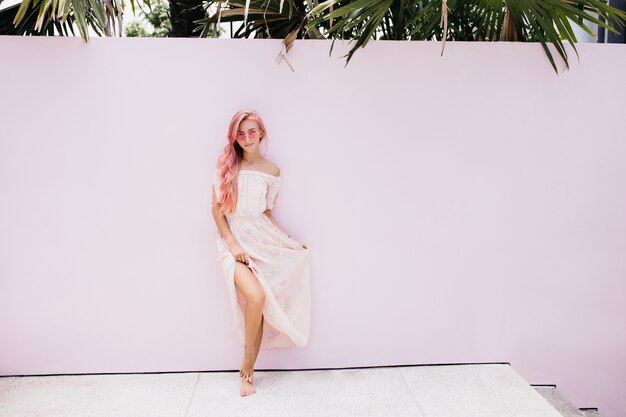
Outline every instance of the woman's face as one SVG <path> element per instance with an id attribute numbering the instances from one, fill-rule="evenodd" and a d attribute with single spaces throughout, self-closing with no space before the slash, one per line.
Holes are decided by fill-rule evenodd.
<path id="1" fill-rule="evenodd" d="M 261 138 L 261 134 L 257 122 L 252 120 L 246 119 L 240 123 L 239 128 L 236 139 L 240 146 L 247 152 L 256 152 L 259 143 Z"/>

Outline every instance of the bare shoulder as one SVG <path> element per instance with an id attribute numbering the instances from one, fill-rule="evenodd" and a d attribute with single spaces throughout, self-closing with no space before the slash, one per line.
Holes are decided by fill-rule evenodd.
<path id="1" fill-rule="evenodd" d="M 271 166 L 270 173 L 275 176 L 280 176 L 280 169 L 277 165 L 273 164 Z"/>
<path id="2" fill-rule="evenodd" d="M 265 160 L 265 167 L 264 167 L 267 173 L 274 176 L 280 176 L 280 170 L 278 166 L 274 163 L 268 160 Z"/>

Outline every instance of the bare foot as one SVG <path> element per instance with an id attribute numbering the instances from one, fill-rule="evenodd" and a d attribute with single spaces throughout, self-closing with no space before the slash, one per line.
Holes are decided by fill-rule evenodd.
<path id="1" fill-rule="evenodd" d="M 255 358 L 256 350 L 256 346 L 254 346 L 249 348 L 247 347 L 244 348 L 244 354 L 242 359 L 241 368 L 239 373 L 241 378 L 249 383 L 253 383 L 253 374 L 254 370 L 253 367 Z"/>
<path id="2" fill-rule="evenodd" d="M 240 391 L 240 396 L 247 396 L 256 393 L 256 389 L 254 385 L 243 378 L 242 381 Z"/>

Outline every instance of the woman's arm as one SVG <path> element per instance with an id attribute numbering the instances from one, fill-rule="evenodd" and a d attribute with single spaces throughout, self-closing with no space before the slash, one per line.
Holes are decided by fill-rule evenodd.
<path id="1" fill-rule="evenodd" d="M 237 242 L 232 232 L 229 227 L 227 220 L 224 214 L 219 214 L 219 207 L 216 196 L 215 191 L 212 186 L 212 214 L 221 235 L 225 240 L 229 246 Z"/>
<path id="2" fill-rule="evenodd" d="M 225 215 L 218 213 L 219 205 L 215 193 L 215 191 L 212 187 L 212 214 L 221 235 L 228 244 L 229 250 L 235 259 L 236 260 L 249 265 L 249 257 L 248 255 L 236 240 L 229 226 Z"/>

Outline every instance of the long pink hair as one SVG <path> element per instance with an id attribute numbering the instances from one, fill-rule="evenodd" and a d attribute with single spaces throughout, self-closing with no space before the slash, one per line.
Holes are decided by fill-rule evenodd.
<path id="1" fill-rule="evenodd" d="M 267 137 L 267 132 L 262 119 L 256 110 L 239 110 L 232 118 L 229 127 L 227 137 L 228 142 L 224 149 L 223 154 L 219 156 L 217 167 L 219 170 L 219 180 L 220 197 L 218 201 L 220 214 L 231 213 L 235 211 L 237 204 L 237 179 L 244 151 L 236 140 L 236 135 L 242 121 L 247 119 L 257 122 L 259 129 L 261 138 L 259 144 Z"/>

